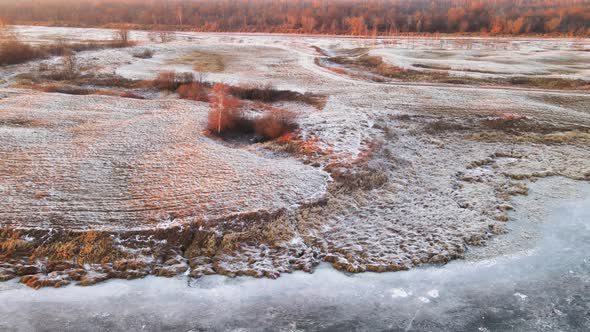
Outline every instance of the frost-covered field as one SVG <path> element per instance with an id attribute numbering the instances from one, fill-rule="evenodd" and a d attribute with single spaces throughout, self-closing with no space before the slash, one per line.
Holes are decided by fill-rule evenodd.
<path id="1" fill-rule="evenodd" d="M 514 197 L 527 195 L 530 183 L 544 177 L 563 177 L 582 182 L 590 179 L 590 94 L 583 90 L 544 90 L 539 88 L 437 84 L 426 82 L 380 82 L 343 74 L 318 65 L 318 59 L 359 48 L 399 66 L 432 65 L 450 67 L 450 75 L 531 75 L 588 79 L 589 40 L 557 39 L 365 39 L 280 35 L 176 33 L 174 42 L 151 42 L 145 32 L 131 32 L 137 47 L 81 52 L 75 56 L 85 72 L 135 79 L 153 79 L 160 71 L 198 72 L 212 63 L 195 63 L 204 56 L 224 62 L 204 74 L 205 80 L 230 84 L 269 84 L 277 88 L 328 96 L 324 107 L 318 108 L 297 102 L 276 102 L 273 106 L 297 112 L 301 139 L 312 140 L 321 153 L 311 156 L 277 153 L 268 144 L 232 145 L 203 135 L 208 104 L 178 99 L 176 93 L 142 92 L 149 99 L 135 100 L 109 96 L 78 96 L 37 92 L 15 86 L 22 74 L 33 72 L 43 63 L 59 66 L 59 57 L 0 69 L 0 193 L 0 222 L 7 230 L 2 235 L 24 246 L 45 244 L 47 240 L 67 243 L 67 248 L 45 247 L 30 261 L 15 258 L 0 268 L 0 276 L 14 277 L 24 265 L 41 278 L 69 282 L 94 278 L 89 284 L 112 277 L 140 277 L 149 274 L 167 275 L 185 272 L 196 278 L 204 274 L 274 276 L 300 269 L 309 271 L 322 261 L 349 272 L 405 270 L 415 266 L 461 258 L 472 246 L 485 244 L 493 235 L 504 233 Z M 62 38 L 69 40 L 109 40 L 112 30 L 18 27 L 22 39 L 41 44 Z M 47 254 L 84 255 L 81 277 L 71 278 L 67 269 L 46 271 Z M 117 255 L 90 256 L 87 233 L 66 233 L 70 230 L 101 231 L 97 236 Z M 144 49 L 154 50 L 153 58 L 141 59 L 132 55 Z"/>
<path id="2" fill-rule="evenodd" d="M 0 152 L 3 163 L 1 186 L 5 197 L 0 204 L 0 218 L 5 223 L 21 227 L 65 227 L 70 229 L 105 228 L 129 229 L 159 226 L 174 219 L 178 222 L 191 222 L 264 209 L 274 210 L 317 199 L 324 194 L 328 175 L 319 170 L 288 159 L 265 158 L 245 149 L 232 149 L 202 135 L 207 112 L 204 105 L 175 100 L 146 101 L 123 98 L 53 95 L 43 95 L 28 93 L 4 94 L 0 104 L 3 110 L 0 116 L 2 145 Z M 274 192 L 280 183 L 280 193 Z"/>
<path id="3" fill-rule="evenodd" d="M 559 42 L 555 43 L 545 42 L 512 43 L 506 42 L 503 48 L 498 49 L 497 45 L 487 47 L 458 49 L 429 49 L 425 50 L 415 49 L 407 49 L 385 48 L 371 50 L 369 54 L 383 56 L 390 63 L 406 68 L 421 69 L 421 66 L 435 70 L 449 68 L 454 75 L 468 75 L 488 77 L 521 75 L 534 76 L 544 76 L 588 79 L 590 75 L 590 70 L 587 65 L 590 61 L 590 50 L 589 45 L 582 42 L 570 45 L 568 50 L 564 52 L 563 47 L 569 47 Z"/>

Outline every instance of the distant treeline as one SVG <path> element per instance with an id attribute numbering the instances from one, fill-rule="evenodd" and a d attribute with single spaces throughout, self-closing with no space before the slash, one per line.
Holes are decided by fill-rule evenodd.
<path id="1" fill-rule="evenodd" d="M 479 33 L 495 35 L 544 34 L 563 34 L 581 36 L 590 35 L 590 0 L 361 0 L 357 1 L 351 0 L 0 0 L 0 16 L 9 23 L 75 26 L 113 26 L 127 24 L 134 28 L 152 29 L 176 29 L 202 31 L 263 32 L 339 34 L 360 36 L 387 35 L 406 33 Z"/>

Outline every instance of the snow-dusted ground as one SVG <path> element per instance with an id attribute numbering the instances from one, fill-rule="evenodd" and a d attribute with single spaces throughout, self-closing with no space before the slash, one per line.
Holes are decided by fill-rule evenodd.
<path id="1" fill-rule="evenodd" d="M 81 52 L 76 58 L 92 72 L 115 73 L 130 78 L 152 78 L 161 70 L 193 71 L 193 65 L 174 62 L 193 51 L 214 52 L 228 56 L 224 71 L 206 74 L 208 80 L 234 84 L 255 83 L 329 96 L 323 110 L 291 102 L 278 105 L 296 111 L 303 136 L 314 139 L 325 154 L 316 161 L 319 168 L 306 166 L 295 159 L 272 156 L 259 146 L 232 148 L 201 136 L 206 105 L 176 100 L 173 95 L 141 102 L 110 97 L 57 95 L 10 89 L 14 74 L 31 72 L 42 62 L 59 63 L 57 58 L 0 69 L 5 88 L 0 95 L 0 119 L 30 120 L 31 126 L 0 125 L 2 164 L 0 181 L 5 194 L 0 201 L 2 224 L 50 222 L 42 216 L 51 214 L 78 226 L 99 225 L 114 219 L 118 225 L 141 223 L 164 223 L 171 218 L 214 216 L 247 210 L 269 210 L 290 206 L 325 194 L 325 204 L 290 209 L 291 214 L 278 221 L 281 243 L 273 243 L 280 261 L 267 254 L 268 243 L 238 243 L 234 252 L 218 252 L 214 258 L 225 274 L 242 273 L 246 268 L 285 271 L 297 269 L 288 257 L 294 249 L 298 258 L 312 262 L 329 261 L 339 268 L 353 272 L 399 270 L 430 262 L 440 263 L 466 255 L 467 244 L 479 245 L 505 229 L 506 212 L 514 195 L 525 194 L 530 182 L 545 177 L 561 176 L 578 180 L 590 179 L 589 141 L 577 131 L 590 128 L 590 94 L 578 91 L 551 91 L 505 87 L 456 86 L 406 82 L 396 84 L 380 83 L 344 76 L 316 65 L 314 60 L 322 56 L 312 46 L 328 51 L 368 47 L 392 61 L 413 62 L 416 57 L 442 60 L 437 53 L 449 54 L 449 65 L 477 61 L 475 54 L 491 53 L 485 66 L 499 66 L 516 75 L 528 70 L 568 70 L 587 57 L 588 40 L 559 39 L 475 39 L 463 38 L 433 39 L 403 38 L 374 40 L 313 36 L 177 33 L 174 43 L 151 43 L 144 32 L 132 32 L 132 38 L 143 42 L 135 48 Z M 556 125 L 555 131 L 579 134 L 580 139 L 559 143 L 519 140 L 505 133 L 492 140 L 472 139 L 483 130 L 477 124 L 486 119 L 502 117 L 506 113 L 522 116 L 542 129 Z M 71 40 L 110 39 L 112 30 L 22 27 L 17 29 L 26 40 L 44 42 L 61 37 Z M 355 188 L 327 188 L 326 170 L 344 178 L 343 184 L 375 180 L 378 185 Z M 424 128 L 440 119 L 468 128 L 430 133 Z M 156 51 L 153 59 L 136 59 L 133 53 L 146 48 Z M 231 242 L 231 234 L 216 234 L 212 242 Z M 507 67 L 498 63 L 509 57 L 515 64 Z M 585 77 L 587 68 L 580 68 L 573 74 Z M 21 221 L 23 209 L 33 217 Z"/>
<path id="2" fill-rule="evenodd" d="M 510 234 L 497 237 L 488 247 L 476 250 L 478 257 L 454 262 L 442 267 L 430 267 L 395 273 L 346 275 L 327 266 L 320 266 L 314 274 L 294 273 L 275 280 L 259 280 L 246 277 L 233 279 L 212 275 L 189 283 L 183 276 L 172 280 L 151 277 L 135 281 L 110 281 L 90 288 L 72 287 L 35 291 L 11 282 L 0 285 L 0 329 L 7 331 L 77 331 L 82 330 L 141 331 L 172 330 L 176 331 L 221 330 L 255 331 L 272 330 L 363 330 L 428 331 L 583 331 L 590 328 L 588 313 L 590 263 L 587 256 L 590 244 L 588 224 L 590 219 L 590 186 L 559 178 L 541 180 L 532 186 L 530 196 L 516 199 Z"/>
<path id="3" fill-rule="evenodd" d="M 230 83 L 252 83 L 269 82 L 299 91 L 305 88 L 299 81 L 299 74 L 291 66 L 301 66 L 316 71 L 318 66 L 312 66 L 314 57 L 318 55 L 310 46 L 316 46 L 333 55 L 342 50 L 361 49 L 363 54 L 382 56 L 387 62 L 406 68 L 431 70 L 412 66 L 416 64 L 450 67 L 450 74 L 457 76 L 470 75 L 480 77 L 531 75 L 547 77 L 590 79 L 590 70 L 587 65 L 590 60 L 590 40 L 578 38 L 459 38 L 455 37 L 425 38 L 398 37 L 371 39 L 340 37 L 223 33 L 203 33 L 175 32 L 173 44 L 155 44 L 149 40 L 148 31 L 131 31 L 132 39 L 146 44 L 157 52 L 154 58 L 145 60 L 131 59 L 130 52 L 123 50 L 105 51 L 99 61 L 114 61 L 119 64 L 126 62 L 128 66 L 119 66 L 116 72 L 128 77 L 141 78 L 152 78 L 158 71 L 167 70 L 191 71 L 193 66 L 165 63 L 193 50 L 208 51 L 232 55 L 233 60 L 225 72 L 209 74 L 208 79 Z M 113 30 L 101 29 L 29 27 L 20 26 L 15 28 L 23 40 L 36 43 L 47 43 L 62 39 L 68 41 L 107 40 L 113 38 Z M 288 78 L 288 82 L 278 82 L 279 78 Z M 336 77 L 324 72 L 324 77 Z"/>
<path id="4" fill-rule="evenodd" d="M 203 135 L 208 109 L 205 104 L 175 100 L 139 100 L 98 96 L 72 96 L 57 94 L 49 95 L 21 91 L 17 93 L 0 91 L 0 141 L 0 156 L 3 166 L 0 170 L 0 187 L 4 197 L 0 202 L 0 219 L 3 223 L 29 227 L 66 227 L 71 229 L 110 228 L 132 229 L 156 226 L 173 218 L 179 223 L 220 218 L 228 215 L 267 209 L 272 211 L 315 200 L 323 196 L 329 176 L 324 172 L 291 159 L 268 158 L 247 150 L 231 148 Z"/>
<path id="5" fill-rule="evenodd" d="M 432 50 L 383 48 L 372 49 L 368 54 L 382 56 L 389 63 L 405 68 L 424 70 L 424 66 L 431 67 L 431 70 L 446 70 L 450 68 L 450 74 L 457 76 L 494 77 L 521 76 L 534 76 L 589 79 L 590 75 L 590 52 L 588 48 L 556 49 L 549 43 L 539 43 L 510 50 L 484 49 L 457 50 L 453 49 Z"/>

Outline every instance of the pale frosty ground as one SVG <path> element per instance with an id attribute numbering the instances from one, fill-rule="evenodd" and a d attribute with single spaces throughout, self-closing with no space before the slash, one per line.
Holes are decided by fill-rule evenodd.
<path id="1" fill-rule="evenodd" d="M 233 55 L 224 72 L 207 74 L 209 80 L 237 83 L 267 82 L 277 87 L 330 95 L 324 110 L 290 103 L 280 105 L 298 112 L 303 136 L 318 138 L 320 147 L 331 152 L 329 158 L 320 163 L 341 162 L 348 168 L 378 141 L 390 154 L 376 156 L 370 166 L 389 175 L 389 182 L 377 189 L 332 197 L 326 206 L 308 208 L 296 215 L 295 245 L 317 248 L 345 268 L 356 272 L 368 269 L 408 267 L 463 255 L 466 243 L 479 244 L 504 228 L 504 222 L 496 221 L 510 201 L 498 194 L 513 192 L 528 184 L 526 178 L 559 175 L 580 180 L 590 169 L 587 145 L 554 145 L 474 141 L 454 132 L 431 135 L 421 132 L 423 125 L 443 117 L 456 121 L 514 113 L 544 122 L 590 126 L 589 97 L 587 93 L 456 86 L 409 85 L 359 81 L 336 74 L 314 64 L 315 57 L 321 56 L 311 46 L 329 50 L 372 46 L 373 41 L 325 37 L 178 33 L 176 42 L 164 44 L 143 44 L 134 48 L 80 53 L 79 62 L 96 66 L 98 72 L 115 73 L 131 78 L 152 78 L 161 70 L 191 71 L 191 66 L 167 63 L 193 50 L 215 51 Z M 51 205 L 40 204 L 31 197 L 37 188 L 60 190 L 58 185 L 74 183 L 80 190 L 66 206 L 81 206 L 67 215 L 73 223 L 100 223 L 104 212 L 89 213 L 86 203 L 90 200 L 108 208 L 115 201 L 115 221 L 145 222 L 133 209 L 156 205 L 155 222 L 165 222 L 167 211 L 188 215 L 189 220 L 206 214 L 286 207 L 316 198 L 324 189 L 328 177 L 322 170 L 303 165 L 293 159 L 270 159 L 258 149 L 245 150 L 227 147 L 201 136 L 206 105 L 172 100 L 129 101 L 110 97 L 75 97 L 5 90 L 0 101 L 0 117 L 9 119 L 19 113 L 55 124 L 61 116 L 65 122 L 52 129 L 36 128 L 24 129 L 2 126 L 2 134 L 10 143 L 0 148 L 4 160 L 9 160 L 17 149 L 34 167 L 21 169 L 15 164 L 1 170 L 20 173 L 19 182 L 4 174 L 2 188 L 31 183 L 32 188 L 1 201 L 9 215 L 1 220 L 5 224 Z M 587 40 L 481 40 L 473 42 L 472 49 L 494 55 L 482 68 L 520 73 L 533 67 L 541 73 L 559 68 L 570 70 L 567 64 L 546 60 L 558 56 L 585 60 L 590 53 L 578 50 L 580 42 L 587 49 Z M 400 39 L 395 45 L 380 45 L 374 52 L 395 63 L 409 64 L 420 48 L 436 58 L 440 40 Z M 41 41 L 63 36 L 90 39 L 110 38 L 112 31 L 56 28 L 19 28 L 20 32 L 31 40 Z M 471 66 L 476 60 L 455 59 L 465 46 L 465 38 L 444 41 L 453 62 L 448 64 Z M 94 110 L 92 119 L 77 136 L 64 136 L 63 127 L 87 118 L 87 109 Z M 89 147 L 90 154 L 74 153 L 55 170 L 56 148 L 71 152 L 73 148 Z M 10 84 L 10 75 L 35 68 L 38 63 L 4 69 L 0 75 Z M 132 53 L 145 47 L 155 50 L 154 59 L 134 59 Z M 262 260 L 269 267 L 274 262 L 251 247 L 249 259 Z M 44 186 L 45 171 L 68 178 Z M 548 57 L 535 60 L 528 53 L 542 48 L 546 45 Z M 506 55 L 527 67 L 499 63 Z M 52 138 L 41 152 L 35 138 Z M 225 268 L 239 270 L 243 259 L 239 257 Z M 137 161 L 128 171 L 123 165 L 139 154 Z M 587 78 L 587 69 L 581 68 L 572 74 Z M 125 205 L 111 199 L 123 194 Z M 145 33 L 133 32 L 133 36 L 145 39 Z M 100 133 L 107 141 L 92 141 Z M 404 120 L 399 114 L 413 115 L 412 120 Z M 85 183 L 88 174 L 99 180 Z M 121 167 L 102 166 L 119 161 Z M 121 129 L 109 131 L 123 120 Z M 212 190 L 206 198 L 200 190 Z M 105 191 L 116 194 L 103 199 Z M 384 127 L 396 133 L 392 137 Z M 36 222 L 30 216 L 24 222 Z M 212 182 L 205 186 L 198 181 Z M 563 50 L 552 50 L 557 45 Z"/>
<path id="2" fill-rule="evenodd" d="M 61 290 L 47 289 L 35 291 L 11 282 L 0 285 L 0 328 L 7 331 L 98 330 L 144 331 L 167 330 L 183 331 L 214 330 L 254 331 L 273 330 L 295 331 L 304 330 L 483 331 L 584 331 L 590 327 L 587 312 L 590 263 L 586 253 L 589 249 L 588 230 L 590 185 L 560 178 L 542 179 L 532 186 L 530 196 L 516 199 L 510 234 L 497 237 L 485 248 L 479 248 L 465 261 L 455 261 L 443 267 L 432 267 L 396 273 L 346 275 L 323 265 L 313 274 L 295 273 L 276 280 L 256 280 L 249 278 L 228 279 L 220 276 L 211 276 L 187 283 L 184 277 L 168 280 L 155 278 L 133 281 L 111 281 L 89 288 L 71 286 Z"/>
<path id="3" fill-rule="evenodd" d="M 175 100 L 146 101 L 120 98 L 80 97 L 56 94 L 47 95 L 30 93 L 12 94 L 0 100 L 3 109 L 1 116 L 2 121 L 28 120 L 33 122 L 30 127 L 3 126 L 0 132 L 0 139 L 3 143 L 0 154 L 3 161 L 1 189 L 5 197 L 0 204 L 0 220 L 18 225 L 34 227 L 47 222 L 73 228 L 112 227 L 128 229 L 157 226 L 158 222 L 174 218 L 192 222 L 201 219 L 215 219 L 228 215 L 265 209 L 274 210 L 317 199 L 323 195 L 329 177 L 325 172 L 289 159 L 265 158 L 247 150 L 230 148 L 201 134 L 206 123 L 207 109 L 204 104 Z"/>

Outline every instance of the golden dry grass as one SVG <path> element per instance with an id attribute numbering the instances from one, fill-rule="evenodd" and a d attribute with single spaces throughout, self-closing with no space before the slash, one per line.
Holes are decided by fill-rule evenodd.
<path id="1" fill-rule="evenodd" d="M 92 230 L 78 234 L 65 235 L 50 244 L 37 246 L 31 256 L 31 259 L 46 257 L 51 260 L 62 261 L 68 261 L 75 260 L 79 263 L 99 263 L 112 262 L 122 257 L 121 253 L 115 246 L 111 234 L 99 232 Z"/>
<path id="2" fill-rule="evenodd" d="M 14 254 L 21 252 L 29 251 L 32 247 L 31 243 L 28 242 L 20 237 L 21 234 L 20 231 L 14 231 L 7 229 L 0 235 L 0 247 L 2 255 L 9 257 Z"/>
<path id="3" fill-rule="evenodd" d="M 230 56 L 211 52 L 201 51 L 193 51 L 186 54 L 181 57 L 173 59 L 168 61 L 169 64 L 192 64 L 194 70 L 201 72 L 222 72 L 225 70 L 226 64 L 230 59 Z"/>
<path id="4" fill-rule="evenodd" d="M 586 143 L 590 143 L 590 133 L 577 130 L 572 130 L 570 131 L 565 131 L 553 132 L 548 134 L 530 133 L 525 133 L 521 135 L 508 135 L 504 132 L 497 131 L 485 132 L 478 132 L 473 134 L 468 138 L 478 141 L 503 141 L 507 140 L 520 143 L 530 143 L 553 144 L 565 144 Z"/>

